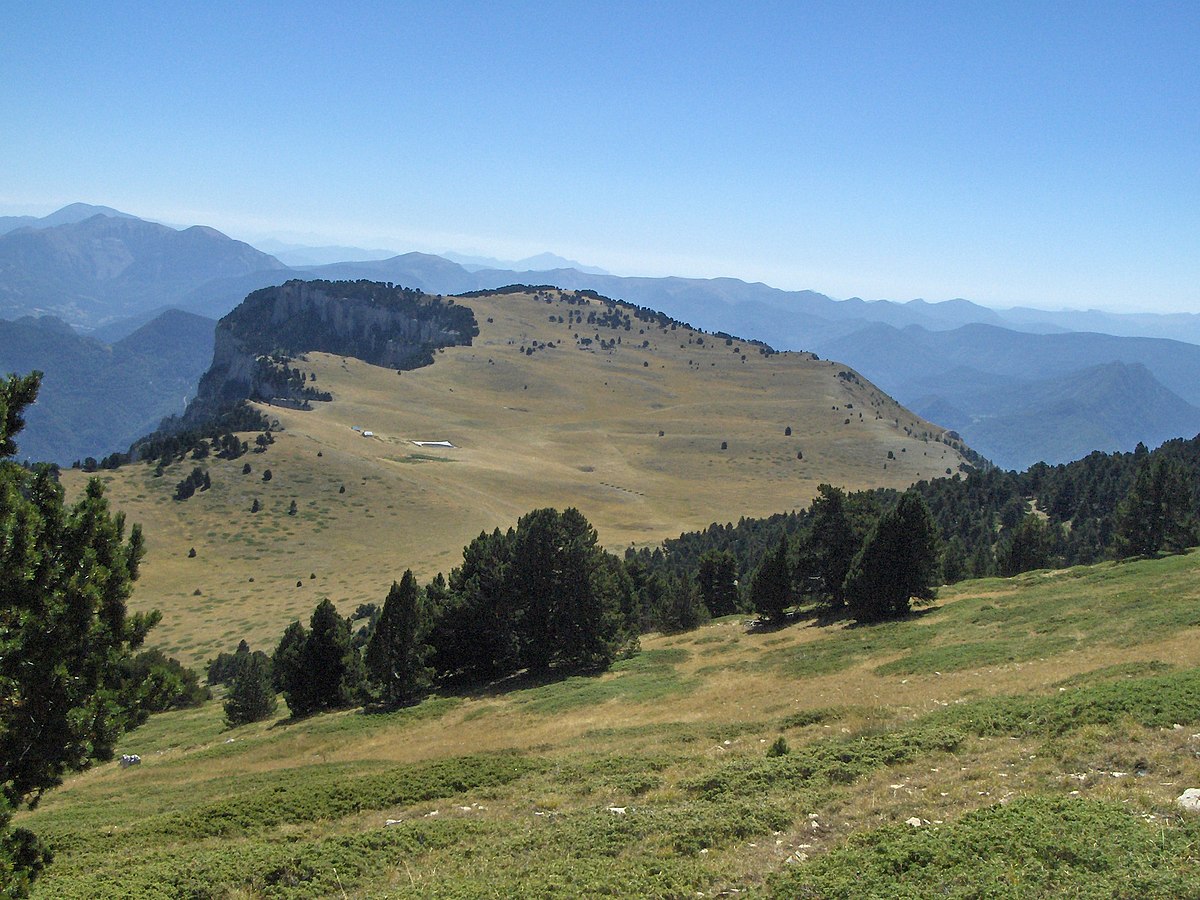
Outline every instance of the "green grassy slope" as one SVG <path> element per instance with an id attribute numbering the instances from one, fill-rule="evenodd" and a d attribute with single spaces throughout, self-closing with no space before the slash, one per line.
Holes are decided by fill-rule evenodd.
<path id="1" fill-rule="evenodd" d="M 520 681 L 379 716 L 352 712 L 224 730 L 218 705 L 159 716 L 123 741 L 122 751 L 142 754 L 143 765 L 123 771 L 111 763 L 72 779 L 19 821 L 52 841 L 58 856 L 36 891 L 38 897 L 408 897 L 711 896 L 846 897 L 1194 897 L 1200 895 L 1200 821 L 1180 814 L 1173 799 L 1200 778 L 1200 554 L 968 583 L 946 589 L 932 608 L 904 622 L 864 628 L 804 623 L 760 633 L 728 618 L 686 635 L 645 637 L 642 651 L 601 676 L 536 685 Z"/>

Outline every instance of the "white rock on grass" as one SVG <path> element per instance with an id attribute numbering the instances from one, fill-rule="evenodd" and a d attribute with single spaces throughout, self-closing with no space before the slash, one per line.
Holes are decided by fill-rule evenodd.
<path id="1" fill-rule="evenodd" d="M 1194 788 L 1190 788 L 1186 790 L 1177 798 L 1176 802 L 1182 809 L 1192 812 L 1200 812 L 1200 789 Z"/>
<path id="2" fill-rule="evenodd" d="M 913 827 L 922 827 L 924 823 L 919 817 L 913 816 L 906 820 L 906 824 Z"/>

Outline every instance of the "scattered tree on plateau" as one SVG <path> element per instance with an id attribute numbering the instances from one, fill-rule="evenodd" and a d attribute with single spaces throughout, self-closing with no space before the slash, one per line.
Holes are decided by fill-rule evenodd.
<path id="1" fill-rule="evenodd" d="M 4 458 L 0 463 L 0 797 L 0 896 L 23 897 L 50 857 L 45 847 L 28 830 L 10 827 L 11 813 L 21 805 L 34 806 L 43 793 L 59 784 L 67 773 L 84 769 L 95 759 L 110 759 L 118 736 L 146 716 L 146 710 L 125 704 L 130 686 L 124 677 L 130 655 L 158 619 L 158 613 L 127 615 L 126 604 L 143 550 L 141 530 L 135 526 L 126 541 L 124 516 L 110 513 L 99 481 L 90 481 L 81 500 L 68 508 L 48 466 L 27 470 Z M 15 455 L 14 437 L 24 424 L 20 413 L 36 398 L 41 374 L 0 380 L 0 458 Z"/>

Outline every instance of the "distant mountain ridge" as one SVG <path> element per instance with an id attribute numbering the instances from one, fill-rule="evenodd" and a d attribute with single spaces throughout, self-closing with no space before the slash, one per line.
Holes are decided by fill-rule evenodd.
<path id="1" fill-rule="evenodd" d="M 1089 333 L 1025 334 L 985 325 L 970 325 L 950 331 L 931 331 L 915 326 L 900 329 L 877 323 L 816 348 L 822 355 L 840 359 L 864 371 L 893 396 L 922 415 L 960 432 L 974 449 L 1004 468 L 1022 469 L 1037 461 L 1059 463 L 1079 458 L 1094 450 L 1131 450 L 1139 441 L 1153 447 L 1172 437 L 1195 435 L 1200 429 L 1200 346 L 1157 338 L 1125 338 Z"/>
<path id="2" fill-rule="evenodd" d="M 99 206 L 83 203 L 72 203 L 44 217 L 26 216 L 0 216 L 0 235 L 24 227 L 40 229 L 81 222 L 96 215 L 102 215 L 115 218 L 139 218 L 105 206 Z"/>
<path id="3" fill-rule="evenodd" d="M 1163 436 L 1191 436 L 1192 408 L 1199 405 L 1200 314 L 1122 315 L 1093 311 L 994 310 L 961 298 L 944 302 L 836 300 L 815 291 L 786 291 L 733 278 L 625 277 L 568 267 L 545 270 L 541 265 L 572 262 L 547 253 L 521 262 L 536 267 L 522 270 L 477 268 L 489 259 L 461 257 L 468 265 L 422 252 L 296 268 L 209 228 L 199 226 L 179 231 L 103 207 L 75 204 L 44 218 L 10 217 L 0 220 L 0 252 L 0 317 L 50 314 L 110 340 L 119 339 L 173 306 L 214 320 L 226 314 L 251 292 L 295 278 L 389 282 L 439 296 L 523 283 L 586 289 L 665 313 L 709 331 L 737 334 L 783 349 L 810 350 L 855 366 L 906 404 L 917 404 L 935 419 L 958 424 L 967 441 L 1010 468 L 1027 459 L 1059 460 L 1095 449 L 1133 449 L 1125 440 L 1155 443 Z M 1067 425 L 1072 417 L 1052 414 L 1041 399 L 1090 390 L 1122 419 L 1103 432 Z M 1081 380 L 1080 373 L 1112 362 L 1145 366 L 1147 378 Z M 997 392 L 1022 398 L 1023 408 L 996 411 Z M 1159 388 L 1176 396 L 1164 399 Z"/>
<path id="4" fill-rule="evenodd" d="M 91 327 L 173 304 L 210 281 L 258 272 L 287 270 L 278 260 L 203 225 L 180 230 L 130 217 L 97 214 L 80 221 L 37 228 L 21 227 L 0 236 L 0 316 L 11 319 L 24 315 L 54 315 L 76 326 Z"/>
<path id="5" fill-rule="evenodd" d="M 607 275 L 611 273 L 599 267 L 585 265 L 577 261 L 568 259 L 552 253 L 546 252 L 514 261 L 503 260 L 490 257 L 466 255 L 448 251 L 440 256 L 462 266 L 469 271 L 492 270 L 531 271 L 550 271 L 570 269 L 586 274 Z"/>

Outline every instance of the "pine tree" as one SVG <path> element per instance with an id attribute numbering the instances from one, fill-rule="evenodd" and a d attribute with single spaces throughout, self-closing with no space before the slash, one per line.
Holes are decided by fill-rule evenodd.
<path id="1" fill-rule="evenodd" d="M 698 562 L 697 579 L 701 596 L 711 615 L 717 617 L 734 614 L 739 610 L 740 600 L 737 579 L 737 566 L 736 559 L 730 551 L 709 550 L 702 554 Z"/>
<path id="2" fill-rule="evenodd" d="M 1005 577 L 1036 569 L 1053 566 L 1057 531 L 1036 514 L 1030 513 L 1008 534 L 997 549 L 996 562 L 998 574 Z"/>
<path id="3" fill-rule="evenodd" d="M 505 594 L 514 599 L 521 611 L 519 637 L 522 663 L 535 671 L 545 671 L 553 666 L 570 669 L 609 665 L 623 636 L 617 585 L 607 574 L 603 551 L 597 545 L 596 531 L 579 511 L 571 507 L 563 511 L 547 508 L 535 510 L 520 519 L 513 537 Z"/>
<path id="4" fill-rule="evenodd" d="M 399 584 L 394 582 L 384 602 L 383 608 L 364 654 L 364 663 L 369 696 L 391 706 L 415 700 L 430 684 L 431 670 L 425 663 L 432 649 L 425 643 L 430 625 L 423 597 L 411 570 L 406 570 Z"/>
<path id="5" fill-rule="evenodd" d="M 608 668 L 627 636 L 624 629 L 621 605 L 622 581 L 606 563 L 606 554 L 598 545 L 597 532 L 576 508 L 567 508 L 559 517 L 559 534 L 562 542 L 558 547 L 561 565 L 558 571 L 560 586 L 552 612 L 552 631 L 554 642 L 553 663 L 563 669 Z"/>
<path id="6" fill-rule="evenodd" d="M 41 375 L 0 379 L 0 473 L 0 896 L 24 897 L 50 855 L 30 831 L 10 828 L 12 811 L 23 805 L 33 807 L 44 792 L 58 785 L 67 773 L 86 769 L 95 759 L 110 759 L 120 732 L 139 723 L 146 712 L 123 703 L 130 686 L 121 682 L 132 653 L 158 619 L 158 613 L 127 615 L 126 606 L 143 547 L 137 526 L 126 543 L 124 516 L 110 513 L 99 480 L 89 482 L 80 501 L 67 508 L 62 491 L 48 467 L 26 469 L 7 460 L 18 451 L 14 438 L 23 426 L 22 413 L 37 395 Z"/>
<path id="7" fill-rule="evenodd" d="M 353 645 L 348 622 L 339 614 L 331 601 L 326 598 L 317 605 L 311 618 L 309 632 L 299 652 L 296 679 L 301 688 L 292 695 L 288 697 L 288 704 L 294 716 L 304 716 L 321 710 L 344 708 L 353 704 L 359 693 L 363 678 L 361 657 Z"/>
<path id="8" fill-rule="evenodd" d="M 1116 548 L 1120 555 L 1152 556 L 1162 550 L 1177 551 L 1196 544 L 1196 526 L 1191 514 L 1193 502 L 1193 488 L 1183 468 L 1176 461 L 1166 458 L 1159 453 L 1150 457 L 1140 465 L 1133 485 L 1118 507 L 1116 518 Z"/>
<path id="9" fill-rule="evenodd" d="M 693 630 L 708 620 L 709 615 L 700 595 L 696 581 L 688 576 L 680 577 L 671 576 L 665 583 L 663 594 L 658 609 L 658 619 L 656 626 L 665 633 L 675 633 Z"/>
<path id="10" fill-rule="evenodd" d="M 520 642 L 517 628 L 518 610 L 516 599 L 509 594 L 508 569 L 515 532 L 511 528 L 505 533 L 496 528 L 491 534 L 482 533 L 463 549 L 463 564 L 450 572 L 449 583 L 452 600 L 440 609 L 436 622 L 439 674 L 476 679 L 514 671 L 518 668 Z"/>
<path id="11" fill-rule="evenodd" d="M 750 586 L 750 598 L 755 610 L 772 622 L 777 623 L 784 621 L 786 609 L 793 604 L 793 597 L 791 567 L 788 560 L 789 550 L 787 535 L 782 533 L 775 549 L 766 555 L 752 578 Z"/>
<path id="12" fill-rule="evenodd" d="M 841 609 L 845 603 L 843 586 L 852 562 L 861 545 L 860 535 L 856 533 L 847 510 L 846 497 L 842 490 L 827 484 L 821 484 L 810 508 L 811 525 L 807 537 L 805 550 L 828 604 L 834 609 Z"/>
<path id="13" fill-rule="evenodd" d="M 939 574 L 940 538 L 927 505 L 920 495 L 910 490 L 901 496 L 895 507 L 883 513 L 869 533 L 846 578 L 845 592 L 851 613 L 860 621 L 873 621 L 898 617 L 909 613 L 912 597 L 927 601 L 934 597 Z"/>
<path id="14" fill-rule="evenodd" d="M 271 715 L 277 707 L 276 693 L 272 684 L 271 662 L 264 652 L 258 651 L 247 655 L 240 664 L 224 706 L 226 723 L 233 727 L 261 720 Z"/>
<path id="15" fill-rule="evenodd" d="M 290 710 L 296 715 L 296 707 L 306 708 L 312 705 L 307 697 L 308 691 L 308 682 L 301 667 L 301 654 L 309 633 L 299 621 L 293 621 L 285 630 L 272 656 L 272 685 L 277 692 L 283 693 Z"/>

